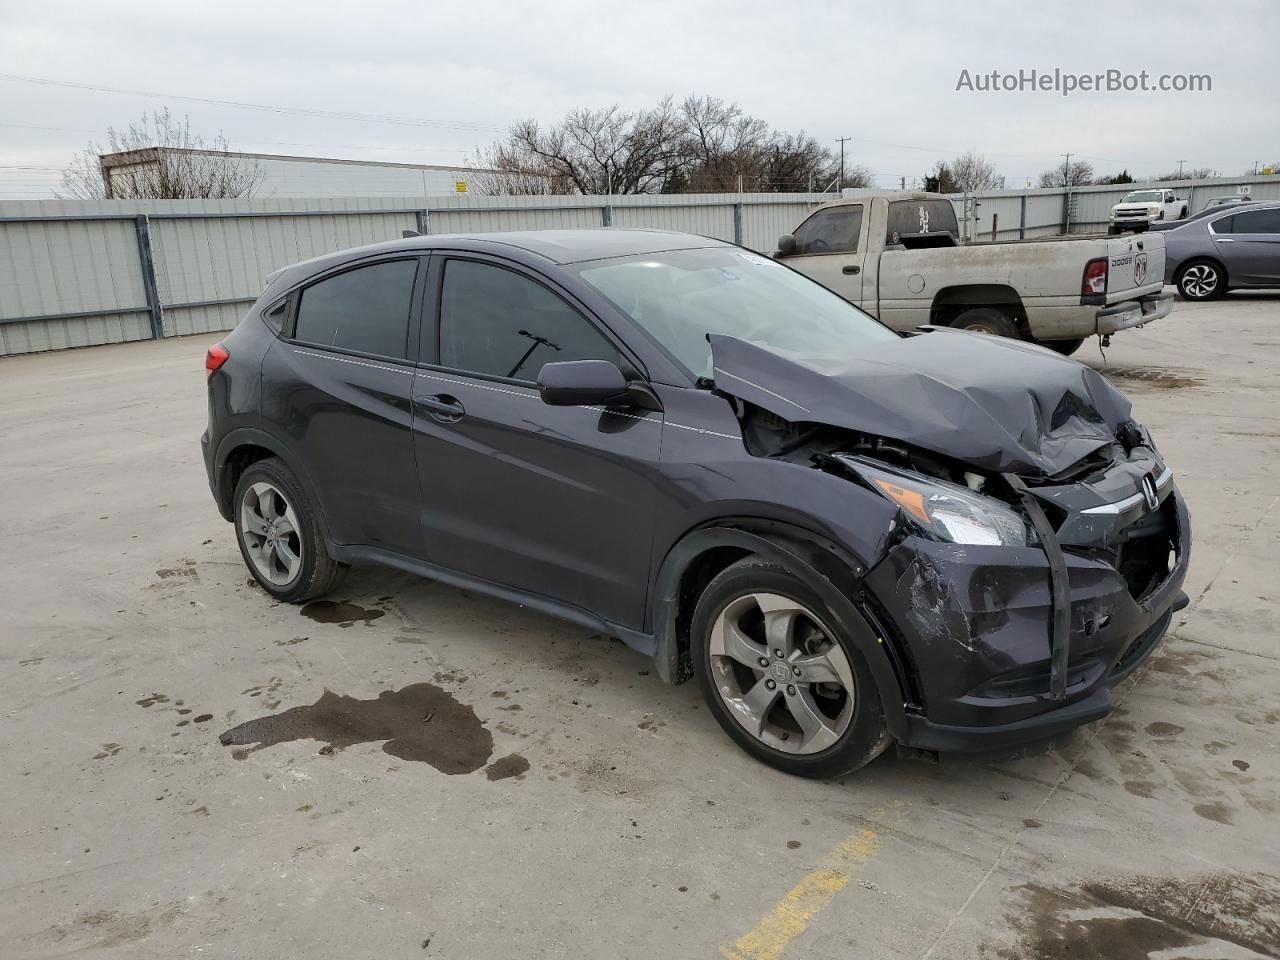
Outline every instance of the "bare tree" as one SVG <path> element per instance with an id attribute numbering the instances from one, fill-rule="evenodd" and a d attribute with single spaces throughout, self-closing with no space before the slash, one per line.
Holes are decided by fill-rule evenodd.
<path id="1" fill-rule="evenodd" d="M 1155 181 L 1170 181 L 1206 179 L 1215 176 L 1216 172 L 1213 168 L 1205 167 L 1194 167 L 1192 168 L 1185 168 L 1180 172 L 1176 169 L 1148 179 Z"/>
<path id="2" fill-rule="evenodd" d="M 107 147 L 92 142 L 65 167 L 59 197 L 86 199 L 114 198 L 129 199 L 245 198 L 252 196 L 264 177 L 258 163 L 231 153 L 227 139 L 220 131 L 210 142 L 192 131 L 189 118 L 177 120 L 167 108 L 146 116 L 122 130 L 109 126 Z"/>
<path id="3" fill-rule="evenodd" d="M 616 107 L 574 110 L 561 121 L 545 128 L 532 118 L 514 125 L 505 139 L 476 152 L 477 164 L 486 171 L 472 177 L 481 193 L 565 193 L 602 194 L 754 191 L 759 192 L 796 192 L 827 185 L 836 176 L 831 170 L 831 153 L 809 135 L 772 130 L 765 122 L 747 115 L 737 104 L 709 96 L 688 96 L 677 106 L 669 96 L 649 110 L 625 112 Z M 846 186 L 870 182 L 866 168 L 847 167 Z"/>
<path id="4" fill-rule="evenodd" d="M 1093 165 L 1086 161 L 1077 161 L 1068 163 L 1064 160 L 1064 164 L 1044 171 L 1039 175 L 1039 187 L 1043 188 L 1090 185 L 1095 177 Z"/>
<path id="5" fill-rule="evenodd" d="M 955 186 L 960 192 L 971 193 L 1002 188 L 1005 180 L 996 173 L 994 165 L 983 156 L 970 151 L 955 158 L 949 166 Z"/>
<path id="6" fill-rule="evenodd" d="M 616 106 L 601 109 L 581 108 L 570 112 L 562 121 L 544 129 L 533 118 L 514 124 L 507 138 L 483 154 L 492 168 L 507 174 L 540 175 L 551 180 L 550 192 L 605 195 L 658 192 L 668 177 L 682 165 L 681 140 L 682 124 L 669 97 L 650 110 L 625 113 Z"/>

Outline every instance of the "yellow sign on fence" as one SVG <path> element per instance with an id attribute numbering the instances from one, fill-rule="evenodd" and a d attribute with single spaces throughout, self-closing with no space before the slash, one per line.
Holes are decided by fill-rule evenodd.
<path id="1" fill-rule="evenodd" d="M 467 193 L 467 183 L 463 180 L 455 181 L 455 193 Z"/>

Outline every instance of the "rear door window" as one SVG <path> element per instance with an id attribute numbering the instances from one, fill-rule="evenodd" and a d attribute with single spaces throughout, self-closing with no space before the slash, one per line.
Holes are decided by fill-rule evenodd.
<path id="1" fill-rule="evenodd" d="M 863 216 L 863 205 L 846 205 L 818 211 L 798 227 L 794 235 L 796 243 L 794 255 L 802 255 L 837 253 L 851 253 L 857 251 Z"/>
<path id="2" fill-rule="evenodd" d="M 1233 232 L 1233 222 L 1236 216 L 1232 215 L 1230 216 L 1222 217 L 1211 222 L 1210 227 L 1213 232 L 1217 234 L 1224 234 Z"/>
<path id="3" fill-rule="evenodd" d="M 1274 234 L 1280 233 L 1280 208 L 1275 209 L 1248 211 L 1235 214 L 1232 218 L 1234 222 L 1231 232 L 1239 234 L 1255 234 L 1259 233 Z M 1216 223 L 1215 230 L 1223 232 Z"/>
<path id="4" fill-rule="evenodd" d="M 465 260 L 449 260 L 445 266 L 439 316 L 440 364 L 449 368 L 496 378 L 535 381 L 543 363 L 597 358 L 619 363 L 619 351 L 590 321 L 547 287 L 514 271 L 491 264 Z"/>
<path id="5" fill-rule="evenodd" d="M 378 263 L 346 271 L 320 281 L 304 289 L 299 304 L 294 338 L 313 344 L 398 359 L 408 358 L 407 340 L 417 262 L 415 258 Z"/>

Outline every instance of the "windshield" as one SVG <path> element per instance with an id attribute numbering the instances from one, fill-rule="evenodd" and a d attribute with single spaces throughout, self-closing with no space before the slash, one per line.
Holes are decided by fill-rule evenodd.
<path id="1" fill-rule="evenodd" d="M 1139 191 L 1127 194 L 1124 198 L 1122 202 L 1126 203 L 1143 202 L 1149 203 L 1162 201 L 1162 193 L 1159 191 Z"/>
<path id="2" fill-rule="evenodd" d="M 897 335 L 826 288 L 763 256 L 736 248 L 719 247 L 648 254 L 588 263 L 579 268 L 579 275 L 658 341 L 695 376 L 711 378 L 711 353 L 706 334 L 730 335 L 758 345 L 794 352 L 835 356 L 855 354 L 868 343 L 894 339 Z"/>

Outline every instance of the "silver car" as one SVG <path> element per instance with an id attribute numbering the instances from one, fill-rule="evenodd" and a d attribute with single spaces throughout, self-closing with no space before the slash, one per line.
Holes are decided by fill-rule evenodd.
<path id="1" fill-rule="evenodd" d="M 1210 300 L 1224 295 L 1229 289 L 1252 288 L 1280 288 L 1280 202 L 1256 202 L 1246 205 L 1228 205 L 1209 209 L 1184 222 L 1171 224 L 1160 230 L 1166 241 L 1165 282 L 1174 284 L 1186 300 Z"/>

